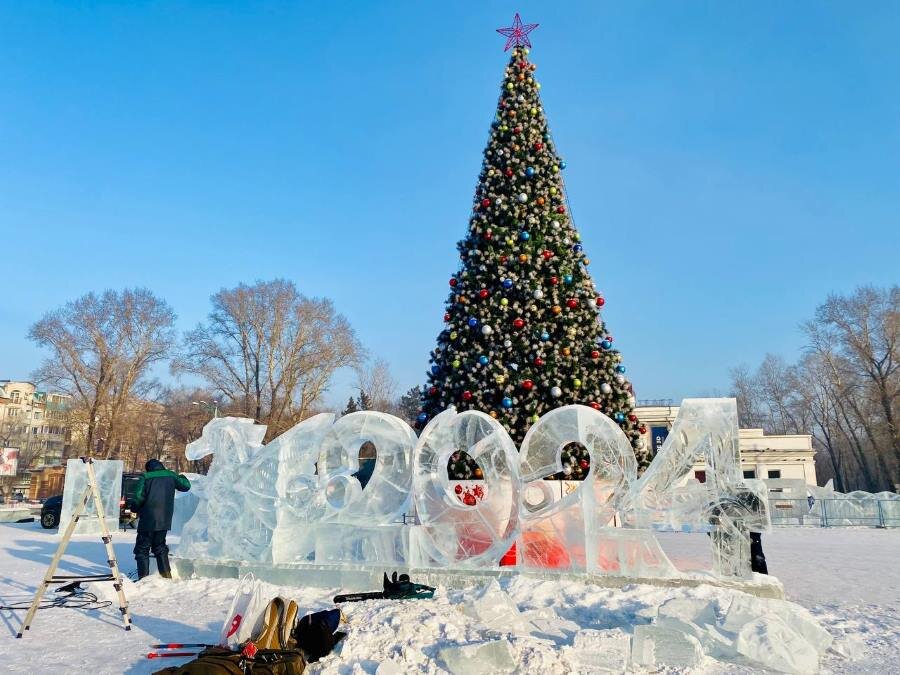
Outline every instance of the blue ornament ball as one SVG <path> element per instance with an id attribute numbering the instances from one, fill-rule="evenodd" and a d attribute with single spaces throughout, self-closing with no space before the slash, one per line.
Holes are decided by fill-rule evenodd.
<path id="1" fill-rule="evenodd" d="M 469 319 L 468 320 L 467 324 L 468 322 L 469 327 L 474 328 L 478 326 L 478 320 L 473 317 Z"/>
<path id="2" fill-rule="evenodd" d="M 432 365 L 431 368 L 431 374 L 436 375 L 440 374 L 441 370 L 440 366 L 436 365 Z"/>
<path id="3" fill-rule="evenodd" d="M 530 166 L 526 168 L 525 172 L 526 176 L 530 178 L 534 176 L 535 172 L 534 168 Z"/>
<path id="4" fill-rule="evenodd" d="M 502 404 L 503 408 L 508 409 L 512 407 L 513 403 L 512 399 L 508 397 L 504 397 L 501 404 Z"/>
<path id="5" fill-rule="evenodd" d="M 426 413 L 422 412 L 418 414 L 416 420 L 420 423 L 424 423 L 427 421 L 428 417 Z"/>
<path id="6" fill-rule="evenodd" d="M 560 169 L 565 169 L 566 167 L 567 166 L 565 161 L 560 161 L 559 166 Z"/>
<path id="7" fill-rule="evenodd" d="M 570 274 L 566 274 L 563 278 L 565 284 L 572 284 L 573 282 L 573 276 Z"/>
<path id="8" fill-rule="evenodd" d="M 573 246 L 573 250 L 576 252 L 580 252 L 583 250 L 583 246 L 580 244 L 576 244 Z"/>
<path id="9" fill-rule="evenodd" d="M 543 341 L 547 341 L 551 338 L 550 337 L 549 333 L 545 332 L 541 332 L 540 339 Z"/>
<path id="10" fill-rule="evenodd" d="M 625 373 L 626 371 L 626 367 L 622 365 L 617 365 L 615 369 L 617 373 Z"/>
<path id="11" fill-rule="evenodd" d="M 530 233 L 527 231 L 521 231 L 519 235 L 520 240 L 524 241 L 528 241 L 530 238 Z"/>
<path id="12" fill-rule="evenodd" d="M 611 348 L 612 344 L 610 341 L 603 339 L 600 343 L 601 349 L 602 347 L 605 351 Z"/>
<path id="13" fill-rule="evenodd" d="M 481 365 L 487 365 L 489 362 L 489 358 L 485 355 L 481 355 L 478 360 Z"/>
<path id="14" fill-rule="evenodd" d="M 622 412 L 619 412 L 615 413 L 614 418 L 617 422 L 622 422 L 625 420 L 625 416 Z"/>
<path id="15" fill-rule="evenodd" d="M 502 284 L 503 288 L 508 289 L 512 288 L 513 286 L 513 281 L 510 279 L 503 279 Z"/>

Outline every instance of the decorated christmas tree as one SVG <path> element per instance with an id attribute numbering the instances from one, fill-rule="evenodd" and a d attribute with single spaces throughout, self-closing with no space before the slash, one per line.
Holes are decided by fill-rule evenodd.
<path id="1" fill-rule="evenodd" d="M 423 408 L 416 421 L 420 427 L 451 404 L 459 410 L 473 409 L 486 412 L 503 424 L 517 444 L 542 414 L 563 405 L 580 403 L 604 412 L 621 426 L 643 466 L 649 461 L 634 411 L 634 397 L 622 359 L 599 312 L 605 303 L 588 272 L 589 261 L 572 221 L 562 177 L 566 164 L 558 156 L 542 106 L 527 35 L 537 24 L 523 25 L 517 13 L 513 27 L 497 31 L 508 37 L 506 49 L 512 48 L 479 177 L 467 236 L 457 244 L 462 266 L 449 280 L 450 291 L 442 330 L 431 356 L 431 370 L 423 394 Z M 583 447 L 571 445 L 563 450 L 564 478 L 583 478 L 589 462 Z M 452 478 L 475 478 L 477 468 L 465 453 L 457 453 L 449 468 Z"/>

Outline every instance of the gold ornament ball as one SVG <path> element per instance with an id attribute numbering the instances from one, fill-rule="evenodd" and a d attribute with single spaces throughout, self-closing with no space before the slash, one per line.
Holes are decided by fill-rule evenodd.
<path id="1" fill-rule="evenodd" d="M 563 355 L 565 356 L 569 356 L 571 353 L 571 349 L 568 347 L 564 347 L 562 350 Z"/>
<path id="2" fill-rule="evenodd" d="M 556 305 L 554 305 L 551 310 L 554 315 L 559 315 L 562 311 L 560 306 Z"/>
<path id="3" fill-rule="evenodd" d="M 577 378 L 573 380 L 573 383 L 574 387 L 579 388 L 581 387 L 582 383 L 583 382 L 579 379 Z"/>
<path id="4" fill-rule="evenodd" d="M 453 368 L 457 369 L 460 367 L 461 363 L 459 360 L 454 360 L 452 364 Z"/>
<path id="5" fill-rule="evenodd" d="M 502 298 L 500 299 L 500 303 L 503 307 L 504 306 L 508 305 L 508 299 L 506 298 Z"/>
<path id="6" fill-rule="evenodd" d="M 454 331 L 450 333 L 450 338 L 451 340 L 455 340 L 457 337 L 457 332 Z"/>
<path id="7" fill-rule="evenodd" d="M 549 191 L 550 193 L 555 195 L 557 191 L 556 187 L 551 187 Z"/>
<path id="8" fill-rule="evenodd" d="M 489 413 L 491 417 L 496 419 L 498 416 L 497 412 L 493 410 Z"/>

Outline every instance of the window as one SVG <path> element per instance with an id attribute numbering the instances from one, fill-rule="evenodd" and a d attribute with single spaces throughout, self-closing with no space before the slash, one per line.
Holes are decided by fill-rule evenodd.
<path id="1" fill-rule="evenodd" d="M 11 399 L 12 399 L 12 403 L 16 404 L 20 403 L 20 392 L 16 390 L 12 392 Z"/>
<path id="2" fill-rule="evenodd" d="M 781 470 L 768 470 L 768 474 L 767 474 L 769 479 L 780 479 L 781 477 Z"/>
<path id="3" fill-rule="evenodd" d="M 756 474 L 755 470 L 744 470 L 743 473 L 743 478 L 748 479 L 754 479 L 756 478 Z"/>
<path id="4" fill-rule="evenodd" d="M 706 471 L 704 470 L 696 470 L 694 473 L 696 479 L 701 483 L 705 483 L 706 479 Z"/>

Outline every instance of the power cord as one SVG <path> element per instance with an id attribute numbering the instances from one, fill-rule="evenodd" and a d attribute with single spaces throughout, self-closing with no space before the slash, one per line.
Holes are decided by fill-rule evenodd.
<path id="1" fill-rule="evenodd" d="M 80 582 L 72 582 L 55 590 L 56 597 L 47 598 L 42 601 L 37 609 L 47 609 L 57 607 L 92 610 L 105 608 L 112 605 L 112 601 L 102 601 L 93 593 L 81 588 Z M 25 600 L 1 606 L 0 610 L 27 610 L 31 605 L 32 600 Z"/>

